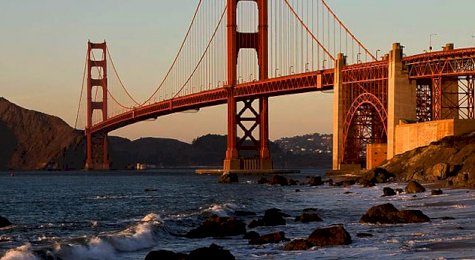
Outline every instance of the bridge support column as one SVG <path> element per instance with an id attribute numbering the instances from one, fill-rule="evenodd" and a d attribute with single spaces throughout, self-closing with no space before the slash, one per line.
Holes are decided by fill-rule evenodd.
<path id="1" fill-rule="evenodd" d="M 239 156 L 236 145 L 237 137 L 237 128 L 236 121 L 237 117 L 236 110 L 236 102 L 234 98 L 234 94 L 232 93 L 232 89 L 228 89 L 229 93 L 228 94 L 228 117 L 227 115 L 228 125 L 227 144 L 226 157 L 224 161 L 224 171 L 229 171 L 235 169 L 239 169 L 240 165 Z"/>
<path id="2" fill-rule="evenodd" d="M 256 97 L 246 100 L 242 100 L 243 107 L 238 114 L 234 89 L 237 83 L 237 62 L 240 49 L 255 49 L 258 57 L 259 73 L 259 80 L 263 80 L 268 79 L 268 31 L 267 0 L 253 0 L 257 5 L 259 17 L 258 32 L 237 32 L 237 17 L 236 17 L 239 0 L 227 0 L 227 45 L 228 67 L 228 132 L 226 157 L 224 161 L 224 171 L 239 170 L 267 170 L 272 169 L 272 162 L 270 158 L 269 145 L 268 108 L 268 97 Z M 255 100 L 259 100 L 259 107 L 255 109 L 252 105 Z M 238 126 L 243 135 L 238 139 L 237 134 Z M 252 134 L 258 128 L 259 134 L 259 139 Z M 243 154 L 248 157 L 242 158 Z"/>
<path id="3" fill-rule="evenodd" d="M 345 117 L 344 108 L 344 102 L 342 84 L 342 79 L 341 72 L 346 63 L 346 57 L 341 53 L 339 53 L 335 62 L 334 77 L 334 83 L 333 106 L 333 147 L 332 166 L 333 170 L 340 170 L 340 166 L 344 151 L 343 150 L 343 130 Z"/>
<path id="4" fill-rule="evenodd" d="M 409 81 L 407 73 L 402 63 L 403 47 L 398 43 L 394 43 L 392 49 L 389 54 L 388 79 L 388 108 L 387 137 L 388 145 L 387 158 L 388 160 L 394 157 L 396 144 L 397 140 L 395 138 L 395 129 L 400 120 L 405 120 L 416 121 L 416 82 Z"/>
<path id="5" fill-rule="evenodd" d="M 273 167 L 272 161 L 270 156 L 269 145 L 269 137 L 268 114 L 268 97 L 262 97 L 259 102 L 260 110 L 259 108 L 260 118 L 260 165 L 261 169 L 272 169 Z"/>
<path id="6" fill-rule="evenodd" d="M 107 133 L 96 133 L 91 131 L 93 124 L 93 113 L 96 109 L 102 112 L 102 120 L 106 120 L 108 116 L 108 106 L 107 99 L 108 95 L 107 88 L 107 49 L 106 42 L 102 43 L 94 43 L 88 42 L 87 69 L 87 125 L 85 130 L 86 138 L 86 156 L 85 169 L 90 170 L 109 170 Z M 102 100 L 96 100 L 96 98 L 99 88 L 102 90 Z M 100 50 L 101 52 L 102 59 L 100 59 L 94 55 L 94 50 Z"/>

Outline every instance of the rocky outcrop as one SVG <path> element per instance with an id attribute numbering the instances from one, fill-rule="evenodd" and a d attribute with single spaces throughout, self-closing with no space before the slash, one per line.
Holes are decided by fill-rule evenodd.
<path id="1" fill-rule="evenodd" d="M 11 225 L 12 223 L 7 219 L 1 216 L 0 217 L 0 228 L 6 227 Z"/>
<path id="2" fill-rule="evenodd" d="M 241 221 L 234 218 L 226 217 L 220 217 L 216 215 L 213 215 L 206 220 L 197 228 L 190 231 L 186 234 L 186 237 L 191 238 L 217 237 L 221 237 L 241 235 L 246 233 L 245 223 Z"/>
<path id="3" fill-rule="evenodd" d="M 352 240 L 350 235 L 341 224 L 325 228 L 318 228 L 310 234 L 307 240 L 314 245 L 322 247 L 326 246 L 345 245 L 351 244 Z"/>
<path id="4" fill-rule="evenodd" d="M 230 183 L 237 183 L 239 182 L 238 177 L 239 176 L 235 173 L 223 173 L 219 178 L 219 183 L 229 184 Z"/>
<path id="5" fill-rule="evenodd" d="M 360 219 L 360 223 L 383 224 L 413 223 L 417 223 L 430 222 L 430 218 L 422 213 L 420 210 L 402 210 L 400 211 L 391 204 L 387 203 L 370 208 Z"/>
<path id="6" fill-rule="evenodd" d="M 475 132 L 457 136 L 446 137 L 427 146 L 418 148 L 396 156 L 392 159 L 380 167 L 397 176 L 396 179 L 400 181 L 405 181 L 414 180 L 422 182 L 432 182 L 443 181 L 448 185 L 456 187 L 462 187 L 475 188 Z"/>
<path id="7" fill-rule="evenodd" d="M 405 192 L 408 193 L 418 193 L 425 192 L 426 189 L 419 183 L 415 181 L 409 181 L 405 189 Z"/>
<path id="8" fill-rule="evenodd" d="M 286 223 L 286 219 L 285 221 L 284 217 L 289 215 L 284 214 L 281 210 L 276 208 L 265 210 L 264 217 L 257 220 L 253 220 L 248 226 L 250 228 L 254 228 L 260 226 L 270 226 L 285 225 Z"/>
<path id="9" fill-rule="evenodd" d="M 273 243 L 278 243 L 282 241 L 286 240 L 284 232 L 274 232 L 276 233 L 272 233 L 264 235 L 251 239 L 250 238 L 249 244 L 254 245 L 259 245 Z"/>

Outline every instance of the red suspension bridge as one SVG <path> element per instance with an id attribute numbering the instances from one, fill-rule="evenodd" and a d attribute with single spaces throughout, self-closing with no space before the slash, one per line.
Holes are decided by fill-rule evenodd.
<path id="1" fill-rule="evenodd" d="M 402 46 L 395 44 L 389 54 L 379 60 L 356 38 L 323 0 L 223 0 L 207 1 L 199 0 L 184 39 L 169 69 L 154 92 L 145 101 L 138 101 L 129 92 L 120 77 L 106 44 L 89 42 L 84 75 L 86 119 L 87 155 L 85 168 L 90 169 L 109 169 L 107 136 L 109 132 L 134 123 L 174 113 L 227 103 L 228 138 L 223 170 L 268 170 L 273 168 L 269 150 L 268 97 L 316 91 L 334 90 L 334 146 L 333 165 L 336 170 L 343 164 L 365 164 L 366 144 L 387 143 L 388 158 L 394 154 L 394 128 L 399 120 L 431 121 L 446 118 L 474 119 L 474 96 L 475 48 L 453 50 L 453 45 L 448 45 L 441 51 L 431 52 L 407 57 L 403 55 Z"/>

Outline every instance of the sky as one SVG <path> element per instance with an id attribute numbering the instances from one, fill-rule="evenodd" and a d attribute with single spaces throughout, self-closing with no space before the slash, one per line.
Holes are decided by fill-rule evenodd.
<path id="1" fill-rule="evenodd" d="M 70 125 L 74 125 L 80 91 L 87 41 L 107 41 L 115 62 L 120 68 L 121 76 L 130 88 L 132 95 L 142 100 L 150 95 L 170 65 L 188 28 L 197 0 L 17 0 L 0 0 L 0 95 L 21 106 L 60 117 Z M 455 48 L 475 46 L 475 0 L 326 0 L 332 9 L 359 40 L 371 51 L 381 50 L 380 54 L 388 52 L 393 42 L 400 42 L 408 55 L 422 52 L 428 49 L 430 34 L 437 34 L 432 37 L 433 47 L 437 49 L 449 42 L 455 43 Z M 332 133 L 332 93 L 313 93 L 271 98 L 269 102 L 270 139 L 317 132 Z M 210 133 L 226 134 L 226 105 L 201 109 L 198 113 L 180 113 L 122 128 L 111 133 L 133 139 L 150 136 L 179 139 L 188 142 L 199 136 Z"/>

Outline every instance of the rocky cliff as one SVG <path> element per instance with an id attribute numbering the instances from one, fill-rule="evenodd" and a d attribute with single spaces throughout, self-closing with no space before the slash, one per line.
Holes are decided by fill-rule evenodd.
<path id="1" fill-rule="evenodd" d="M 380 167 L 391 173 L 395 174 L 399 180 L 405 181 L 412 180 L 416 180 L 426 182 L 445 182 L 446 186 L 465 187 L 475 187 L 475 132 L 460 136 L 452 137 L 447 137 L 432 143 L 429 146 L 421 147 L 397 156 Z"/>

